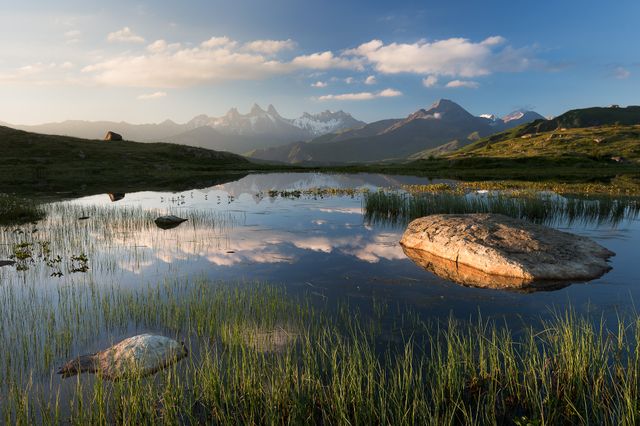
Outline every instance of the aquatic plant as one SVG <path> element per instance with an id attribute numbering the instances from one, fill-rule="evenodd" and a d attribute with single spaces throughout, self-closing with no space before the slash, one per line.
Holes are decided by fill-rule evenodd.
<path id="1" fill-rule="evenodd" d="M 242 423 L 459 424 L 528 422 L 546 424 L 586 422 L 601 424 L 635 424 L 640 396 L 640 319 L 621 319 L 617 328 L 568 311 L 515 334 L 510 328 L 490 320 L 430 322 L 403 307 L 385 308 L 382 300 L 372 301 L 372 317 L 344 303 L 331 315 L 307 296 L 294 296 L 275 285 L 175 280 L 132 290 L 88 285 L 73 289 L 60 287 L 56 295 L 32 294 L 24 300 L 6 285 L 0 285 L 0 306 L 3 310 L 0 358 L 4 378 L 1 384 L 0 417 L 7 424 L 112 423 Z M 109 341 L 143 328 L 161 330 L 164 334 L 185 339 L 192 356 L 151 378 L 136 377 L 113 383 L 86 377 L 62 382 L 52 373 L 69 355 L 97 347 L 96 330 L 104 330 Z M 295 336 L 265 344 L 265 335 L 282 335 Z M 392 336 L 384 325 L 389 317 L 394 317 Z M 35 333 L 15 333 L 17 329 L 30 329 Z"/>
<path id="2" fill-rule="evenodd" d="M 632 197 L 594 197 L 590 198 L 570 197 L 562 197 L 552 193 L 533 193 L 513 195 L 508 193 L 483 191 L 472 193 L 444 192 L 409 193 L 397 191 L 376 191 L 364 195 L 363 204 L 366 221 L 373 223 L 382 223 L 403 225 L 416 218 L 433 214 L 497 213 L 538 223 L 550 225 L 564 224 L 568 225 L 575 224 L 617 225 L 621 220 L 637 218 L 640 214 L 640 198 Z"/>

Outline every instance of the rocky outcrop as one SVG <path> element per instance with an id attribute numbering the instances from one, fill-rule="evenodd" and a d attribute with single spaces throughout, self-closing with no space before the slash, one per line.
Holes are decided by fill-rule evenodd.
<path id="1" fill-rule="evenodd" d="M 123 139 L 122 135 L 119 134 L 111 131 L 108 131 L 105 136 L 104 140 L 107 141 L 123 141 Z"/>
<path id="2" fill-rule="evenodd" d="M 595 279 L 611 269 L 606 260 L 615 254 L 590 239 L 539 225 L 497 214 L 469 214 L 465 215 L 433 215 L 417 219 L 410 223 L 400 242 L 411 259 L 421 259 L 422 267 L 425 263 L 434 266 L 428 269 L 445 278 L 482 287 L 517 288 L 525 287 L 539 281 L 560 282 Z M 407 249 L 422 251 L 427 253 L 412 252 L 411 256 Z"/>

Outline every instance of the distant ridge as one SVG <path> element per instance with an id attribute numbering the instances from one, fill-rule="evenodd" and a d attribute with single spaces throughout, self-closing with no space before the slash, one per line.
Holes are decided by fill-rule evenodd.
<path id="1" fill-rule="evenodd" d="M 525 127 L 523 131 L 527 133 L 531 133 L 549 131 L 561 128 L 582 128 L 607 125 L 633 125 L 640 124 L 640 106 L 634 106 L 620 107 L 616 106 L 614 107 L 596 107 L 570 110 L 559 116 L 549 120 L 536 121 Z"/>
<path id="2" fill-rule="evenodd" d="M 250 157 L 271 161 L 294 163 L 346 163 L 371 162 L 412 158 L 419 158 L 423 155 L 442 155 L 455 149 L 465 146 L 482 137 L 517 126 L 527 120 L 534 120 L 543 116 L 534 112 L 526 111 L 510 114 L 508 119 L 499 119 L 475 116 L 453 101 L 441 98 L 426 109 L 420 109 L 403 119 L 391 119 L 374 122 L 359 128 L 324 135 L 307 142 L 299 142 L 250 152 Z"/>
<path id="3" fill-rule="evenodd" d="M 247 114 L 240 113 L 237 108 L 231 108 L 224 116 L 212 117 L 202 114 L 183 124 L 168 120 L 155 124 L 132 124 L 124 122 L 70 120 L 57 123 L 47 123 L 39 125 L 6 125 L 10 127 L 37 133 L 78 137 L 89 139 L 100 139 L 108 129 L 121 134 L 125 139 L 146 142 L 170 142 L 219 150 L 224 150 L 239 154 L 255 149 L 301 140 L 308 140 L 327 133 L 365 126 L 366 123 L 356 119 L 344 111 L 324 111 L 317 114 L 304 113 L 298 118 L 288 119 L 281 116 L 272 104 L 265 110 L 255 103 Z"/>

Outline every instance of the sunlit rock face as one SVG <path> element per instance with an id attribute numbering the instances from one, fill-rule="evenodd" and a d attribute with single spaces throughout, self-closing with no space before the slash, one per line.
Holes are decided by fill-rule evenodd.
<path id="1" fill-rule="evenodd" d="M 464 215 L 433 215 L 417 219 L 410 223 L 400 242 L 408 256 L 417 263 L 444 278 L 464 284 L 494 288 L 521 288 L 544 282 L 587 280 L 597 278 L 611 269 L 606 260 L 615 254 L 586 237 L 559 231 L 543 226 L 497 214 L 468 214 Z"/>

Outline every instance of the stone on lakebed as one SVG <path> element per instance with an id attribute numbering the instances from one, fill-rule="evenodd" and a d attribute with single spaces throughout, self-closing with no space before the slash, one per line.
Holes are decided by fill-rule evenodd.
<path id="1" fill-rule="evenodd" d="M 164 229 L 171 229 L 176 227 L 189 219 L 187 219 L 178 217 L 174 215 L 169 215 L 165 216 L 161 216 L 155 219 L 155 223 L 159 228 Z"/>
<path id="2" fill-rule="evenodd" d="M 412 221 L 407 228 L 400 242 L 408 256 L 424 267 L 427 262 L 431 266 L 437 258 L 435 267 L 427 268 L 441 276 L 470 285 L 495 288 L 523 288 L 540 281 L 554 282 L 584 280 L 589 280 L 599 277 L 611 269 L 606 260 L 615 254 L 588 238 L 498 214 L 443 214 L 423 217 Z M 474 268 L 478 273 L 470 273 Z M 419 252 L 426 252 L 424 257 Z"/>

